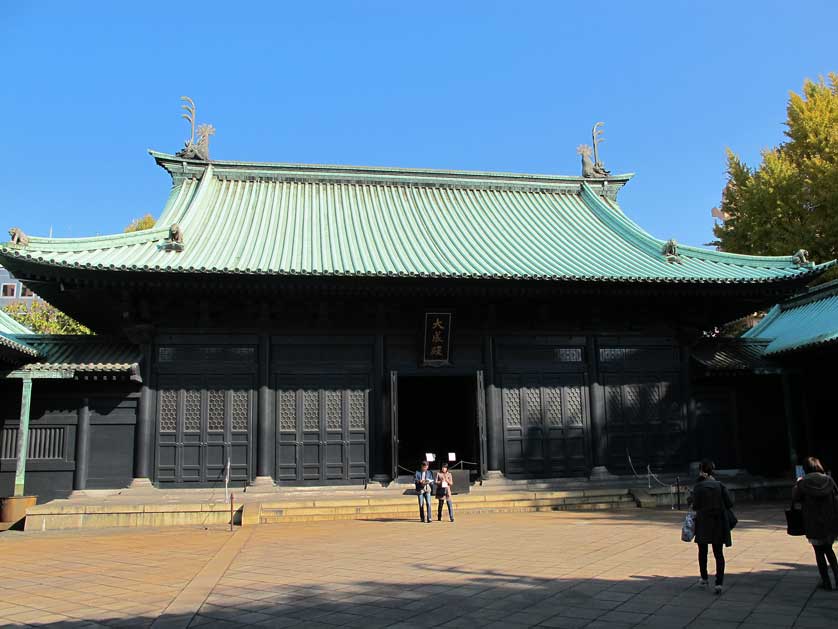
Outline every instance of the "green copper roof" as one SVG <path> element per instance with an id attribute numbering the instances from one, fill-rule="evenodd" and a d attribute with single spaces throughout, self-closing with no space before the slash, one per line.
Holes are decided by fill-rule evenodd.
<path id="1" fill-rule="evenodd" d="M 137 346 L 120 340 L 88 335 L 22 335 L 17 339 L 38 351 L 39 361 L 26 363 L 19 369 L 28 370 L 64 370 L 84 373 L 89 372 L 128 373 L 139 379 L 138 364 L 141 357 Z"/>
<path id="2" fill-rule="evenodd" d="M 12 317 L 2 310 L 0 310 L 0 333 L 13 334 L 33 334 L 33 331 L 17 321 Z"/>
<path id="3" fill-rule="evenodd" d="M 31 330 L 19 323 L 6 313 L 0 310 L 0 353 L 4 359 L 17 360 L 23 358 L 30 358 L 38 356 L 37 350 L 16 338 L 16 334 L 32 334 Z"/>
<path id="4" fill-rule="evenodd" d="M 691 353 L 692 358 L 708 370 L 714 372 L 722 372 L 775 373 L 779 371 L 779 366 L 775 364 L 769 359 L 765 357 L 765 351 L 770 341 L 738 337 L 718 337 L 705 339 L 692 348 Z"/>
<path id="5" fill-rule="evenodd" d="M 818 345 L 838 342 L 838 280 L 817 287 L 773 307 L 759 323 L 743 335 L 743 338 L 764 339 L 769 341 L 766 351 L 767 355 L 807 348 Z"/>
<path id="6" fill-rule="evenodd" d="M 649 235 L 628 218 L 613 199 L 631 175 L 616 176 L 603 180 L 535 175 L 284 164 L 255 164 L 215 161 L 209 165 L 152 152 L 157 162 L 171 173 L 175 185 L 154 229 L 102 237 L 59 239 L 29 237 L 28 245 L 0 244 L 0 259 L 27 261 L 60 267 L 121 271 L 245 274 L 289 276 L 340 276 L 525 279 L 587 281 L 751 283 L 799 278 L 819 273 L 827 265 L 796 265 L 791 257 L 754 257 L 728 254 L 687 246 L 678 246 L 679 262 L 669 262 L 663 254 L 664 242 Z M 179 223 L 183 236 L 183 251 L 174 251 L 164 245 L 171 225 Z"/>

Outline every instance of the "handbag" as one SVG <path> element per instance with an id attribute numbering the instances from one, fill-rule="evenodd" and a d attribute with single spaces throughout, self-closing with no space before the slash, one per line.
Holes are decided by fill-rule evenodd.
<path id="1" fill-rule="evenodd" d="M 729 529 L 732 530 L 735 528 L 738 523 L 738 519 L 735 515 L 732 509 L 726 509 L 726 515 L 728 523 Z"/>
<path id="2" fill-rule="evenodd" d="M 687 512 L 685 517 L 681 532 L 681 540 L 685 542 L 692 542 L 695 537 L 695 513 L 691 510 Z"/>
<path id="3" fill-rule="evenodd" d="M 785 513 L 787 524 L 787 534 L 791 536 L 801 536 L 805 535 L 805 530 L 802 509 L 795 509 L 793 502 L 789 509 L 785 509 Z"/>

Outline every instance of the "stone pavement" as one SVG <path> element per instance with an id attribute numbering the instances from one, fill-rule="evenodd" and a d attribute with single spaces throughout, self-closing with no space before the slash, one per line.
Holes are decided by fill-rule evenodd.
<path id="1" fill-rule="evenodd" d="M 54 625 L 67 628 L 103 626 L 210 627 L 248 626 L 329 628 L 342 627 L 593 627 L 838 627 L 838 593 L 818 591 L 813 553 L 803 539 L 785 536 L 782 505 L 739 507 L 733 548 L 727 550 L 728 570 L 725 592 L 719 598 L 697 586 L 695 545 L 679 541 L 681 514 L 662 509 L 583 513 L 488 514 L 459 517 L 455 523 L 355 521 L 263 526 L 229 532 L 219 528 L 1 534 L 0 555 L 4 568 L 0 588 L 0 626 Z"/>

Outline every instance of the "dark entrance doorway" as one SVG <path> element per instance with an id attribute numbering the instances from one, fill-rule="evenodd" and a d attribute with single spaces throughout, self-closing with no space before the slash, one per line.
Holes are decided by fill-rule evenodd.
<path id="1" fill-rule="evenodd" d="M 402 467 L 401 474 L 407 473 L 405 469 L 417 469 L 418 464 L 429 452 L 437 456 L 437 463 L 431 466 L 436 469 L 440 462 L 447 460 L 449 451 L 456 454 L 456 461 L 464 461 L 478 465 L 466 465 L 465 469 L 479 470 L 480 458 L 480 443 L 478 409 L 478 379 L 474 376 L 400 376 L 398 378 L 398 442 L 397 447 L 398 465 Z"/>

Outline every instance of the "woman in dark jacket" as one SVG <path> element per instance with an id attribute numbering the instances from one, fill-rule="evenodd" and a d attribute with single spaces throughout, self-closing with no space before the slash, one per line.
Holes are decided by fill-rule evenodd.
<path id="1" fill-rule="evenodd" d="M 793 503 L 801 503 L 806 537 L 813 547 L 819 572 L 822 580 L 822 587 L 827 590 L 832 590 L 827 563 L 831 566 L 838 588 L 838 561 L 832 546 L 838 534 L 838 488 L 834 480 L 824 473 L 824 469 L 820 461 L 814 457 L 809 457 L 804 462 L 805 477 L 799 478 L 793 492 Z"/>
<path id="2" fill-rule="evenodd" d="M 725 563 L 723 547 L 732 545 L 730 524 L 728 513 L 732 506 L 732 500 L 726 487 L 712 476 L 714 465 L 712 461 L 705 460 L 701 462 L 700 473 L 692 492 L 692 506 L 696 513 L 695 522 L 695 541 L 698 546 L 698 557 L 700 573 L 700 585 L 704 587 L 708 585 L 707 561 L 708 557 L 708 546 L 712 546 L 716 565 L 715 586 L 715 594 L 721 594 L 724 579 Z"/>

